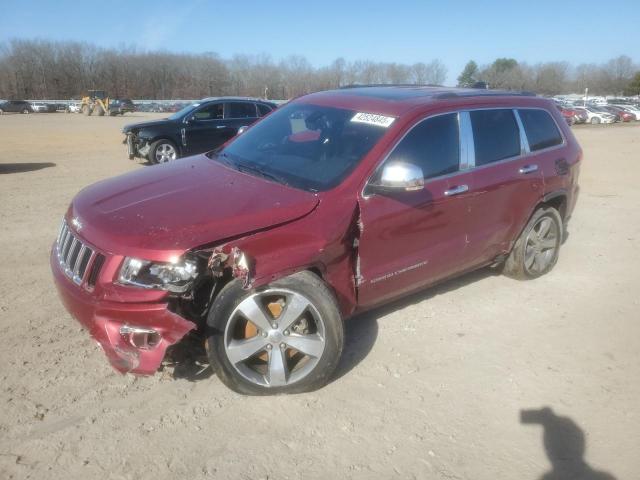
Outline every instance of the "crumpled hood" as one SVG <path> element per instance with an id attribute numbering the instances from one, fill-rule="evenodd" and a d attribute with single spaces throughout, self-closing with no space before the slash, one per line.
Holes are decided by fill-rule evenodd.
<path id="1" fill-rule="evenodd" d="M 164 119 L 125 125 L 123 128 L 123 132 L 126 133 L 135 130 L 139 130 L 150 127 L 159 126 L 166 126 L 175 121 L 173 121 L 166 118 Z"/>
<path id="2" fill-rule="evenodd" d="M 237 171 L 203 155 L 178 160 L 166 164 L 143 168 L 134 172 L 99 182 L 84 189 L 74 199 L 67 214 L 67 222 L 71 225 L 81 224 L 78 234 L 99 249 L 109 253 L 159 260 L 163 260 L 198 246 L 216 242 L 291 221 L 310 213 L 319 202 L 316 194 L 296 189 Z"/>

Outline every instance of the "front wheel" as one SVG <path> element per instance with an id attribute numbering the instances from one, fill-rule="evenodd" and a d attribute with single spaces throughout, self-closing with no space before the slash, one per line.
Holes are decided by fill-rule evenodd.
<path id="1" fill-rule="evenodd" d="M 22 113 L 25 114 L 29 114 L 30 112 L 30 110 L 26 108 L 24 109 L 23 109 Z"/>
<path id="2" fill-rule="evenodd" d="M 178 157 L 177 148 L 173 142 L 164 139 L 160 139 L 152 143 L 148 155 L 148 160 L 152 163 L 165 163 L 174 160 Z"/>
<path id="3" fill-rule="evenodd" d="M 207 343 L 211 366 L 223 383 L 236 392 L 252 395 L 264 395 L 312 391 L 326 385 L 336 367 L 342 352 L 344 339 L 343 324 L 334 296 L 324 282 L 312 272 L 300 272 L 289 277 L 275 281 L 264 288 L 244 290 L 236 279 L 221 290 L 209 312 L 207 320 L 208 334 Z"/>
<path id="4" fill-rule="evenodd" d="M 591 120 L 591 124 L 595 125 L 600 123 L 601 122 L 600 118 L 596 117 L 593 117 Z"/>
<path id="5" fill-rule="evenodd" d="M 541 207 L 534 213 L 518 239 L 505 263 L 503 273 L 508 276 L 521 280 L 537 278 L 549 272 L 557 262 L 560 247 L 564 233 L 562 220 L 558 211 L 551 207 Z"/>

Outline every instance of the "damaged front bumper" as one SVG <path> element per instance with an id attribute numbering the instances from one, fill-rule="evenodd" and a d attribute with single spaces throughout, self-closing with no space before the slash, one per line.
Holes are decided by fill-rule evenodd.
<path id="1" fill-rule="evenodd" d="M 139 137 L 133 133 L 127 133 L 122 143 L 127 145 L 127 150 L 129 159 L 131 160 L 137 157 L 142 158 L 146 157 L 150 149 L 150 145 L 148 141 Z"/>
<path id="2" fill-rule="evenodd" d="M 113 367 L 121 373 L 131 373 L 143 375 L 152 375 L 157 371 L 169 346 L 177 342 L 190 331 L 196 328 L 195 324 L 168 310 L 168 303 L 127 303 L 100 300 L 71 281 L 62 271 L 54 249 L 50 261 L 55 283 L 62 301 L 69 313 L 84 326 L 102 348 Z"/>

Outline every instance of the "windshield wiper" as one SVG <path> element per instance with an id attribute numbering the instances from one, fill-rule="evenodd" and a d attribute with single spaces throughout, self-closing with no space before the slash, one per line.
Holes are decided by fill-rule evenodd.
<path id="1" fill-rule="evenodd" d="M 239 171 L 243 171 L 249 173 L 254 173 L 274 181 L 281 184 L 288 185 L 288 183 L 283 178 L 279 176 L 266 171 L 256 166 L 244 164 L 237 162 L 233 164 Z"/>

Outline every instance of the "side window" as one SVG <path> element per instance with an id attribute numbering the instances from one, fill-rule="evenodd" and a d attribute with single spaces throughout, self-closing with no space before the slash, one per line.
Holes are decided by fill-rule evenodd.
<path id="1" fill-rule="evenodd" d="M 422 121 L 411 130 L 394 149 L 387 161 L 399 161 L 412 163 L 422 168 L 425 179 L 431 178 L 456 172 L 459 168 L 459 142 L 458 119 L 457 112 L 438 116 Z"/>
<path id="2" fill-rule="evenodd" d="M 216 104 L 212 104 L 201 108 L 194 113 L 194 118 L 198 120 L 214 120 L 223 118 L 223 103 L 218 103 Z"/>
<path id="3" fill-rule="evenodd" d="M 519 128 L 511 109 L 493 109 L 491 110 L 478 110 L 469 112 L 471 120 L 474 139 L 475 155 L 475 161 L 476 167 L 519 155 L 521 149 Z"/>
<path id="4" fill-rule="evenodd" d="M 563 140 L 556 124 L 548 112 L 543 110 L 531 109 L 517 110 L 521 120 L 529 143 L 530 151 L 535 151 L 561 144 Z"/>
<path id="5" fill-rule="evenodd" d="M 259 115 L 261 117 L 266 115 L 272 111 L 271 108 L 266 105 L 262 104 L 256 104 L 258 109 Z"/>
<path id="6" fill-rule="evenodd" d="M 255 104 L 247 102 L 233 102 L 227 104 L 227 110 L 225 118 L 254 118 L 257 116 L 256 112 L 256 108 Z"/>

